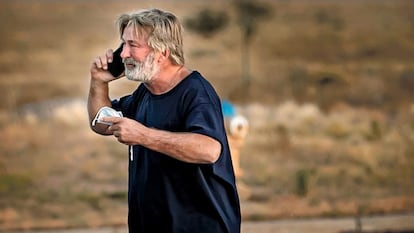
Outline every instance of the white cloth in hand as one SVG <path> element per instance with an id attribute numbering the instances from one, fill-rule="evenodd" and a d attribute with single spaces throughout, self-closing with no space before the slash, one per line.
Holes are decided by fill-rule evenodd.
<path id="1" fill-rule="evenodd" d="M 110 107 L 105 106 L 101 108 L 100 108 L 93 121 L 92 122 L 92 126 L 95 126 L 97 122 L 98 123 L 109 125 L 112 125 L 112 123 L 103 121 L 102 120 L 103 117 L 123 117 L 123 116 L 122 112 L 116 110 Z"/>

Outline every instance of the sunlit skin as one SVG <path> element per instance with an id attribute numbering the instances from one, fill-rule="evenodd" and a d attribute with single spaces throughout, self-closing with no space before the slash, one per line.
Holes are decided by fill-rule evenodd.
<path id="1" fill-rule="evenodd" d="M 150 82 L 159 71 L 159 63 L 155 62 L 156 61 L 157 53 L 153 52 L 149 46 L 148 46 L 144 36 L 137 36 L 136 31 L 130 26 L 125 28 L 122 40 L 124 45 L 121 55 L 125 65 L 125 73 L 126 77 L 130 80 L 136 81 L 140 81 L 146 83 Z"/>
<path id="2" fill-rule="evenodd" d="M 192 163 L 214 163 L 219 157 L 221 150 L 221 144 L 216 140 L 212 138 L 201 134 L 185 132 L 179 133 L 149 128 L 134 120 L 128 118 L 108 117 L 102 119 L 113 124 L 109 126 L 101 124 L 97 124 L 91 128 L 99 134 L 115 136 L 119 142 L 128 145 L 141 145 L 155 151 L 165 154 L 182 161 Z M 154 57 L 153 63 L 148 66 L 144 66 L 145 69 L 150 69 L 156 66 L 159 68 L 158 72 L 151 74 L 150 70 L 144 71 L 152 76 L 146 78 L 145 85 L 152 94 L 157 95 L 168 92 L 192 72 L 186 67 L 172 64 L 169 58 L 169 50 L 160 52 L 152 50 L 147 44 L 146 37 L 137 35 L 132 27 L 128 25 L 125 29 L 122 36 L 124 46 L 121 56 L 127 63 L 126 69 L 131 70 L 136 69 L 136 65 L 129 62 L 130 58 L 139 63 L 143 63 L 152 52 Z M 108 63 L 112 61 L 113 50 L 108 50 L 105 54 L 100 56 L 93 61 L 91 68 L 91 81 L 88 102 L 88 109 L 90 121 L 94 118 L 99 109 L 104 106 L 112 106 L 108 94 L 108 83 L 116 79 L 107 71 Z"/>

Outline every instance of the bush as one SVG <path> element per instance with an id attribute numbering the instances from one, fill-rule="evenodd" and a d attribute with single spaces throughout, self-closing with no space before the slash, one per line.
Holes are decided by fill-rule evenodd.
<path id="1" fill-rule="evenodd" d="M 217 32 L 228 24 L 229 18 L 225 12 L 221 11 L 216 11 L 208 9 L 204 9 L 199 12 L 195 17 L 186 19 L 185 24 L 186 28 L 199 34 L 205 37 L 211 37 Z"/>
<path id="2" fill-rule="evenodd" d="M 7 175 L 0 175 L 0 193 L 3 194 L 9 195 L 13 193 L 14 194 L 21 193 L 21 191 L 26 190 L 27 190 L 27 187 L 31 185 L 32 181 L 29 176 L 20 175 L 14 174 L 16 175 L 9 175 L 5 174 Z"/>
<path id="3" fill-rule="evenodd" d="M 296 173 L 295 177 L 296 179 L 296 195 L 301 196 L 306 196 L 308 192 L 309 181 L 309 177 L 310 173 L 308 170 L 304 169 L 299 169 Z"/>

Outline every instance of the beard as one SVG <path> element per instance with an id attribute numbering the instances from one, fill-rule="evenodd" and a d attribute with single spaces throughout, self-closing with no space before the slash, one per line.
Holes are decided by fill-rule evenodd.
<path id="1" fill-rule="evenodd" d="M 152 51 L 150 54 L 148 54 L 143 62 L 140 62 L 136 61 L 132 58 L 125 58 L 123 61 L 125 65 L 125 75 L 129 80 L 142 82 L 146 83 L 152 80 L 154 76 L 158 73 L 159 69 L 159 66 L 155 63 L 154 54 Z M 128 68 L 127 64 L 128 65 L 133 65 L 133 68 Z"/>

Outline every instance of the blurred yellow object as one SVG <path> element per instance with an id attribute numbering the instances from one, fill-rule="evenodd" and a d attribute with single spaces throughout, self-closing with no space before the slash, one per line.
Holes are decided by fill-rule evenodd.
<path id="1" fill-rule="evenodd" d="M 247 136 L 249 125 L 247 120 L 244 116 L 238 115 L 233 117 L 226 119 L 226 128 L 228 135 L 228 139 L 232 157 L 233 165 L 234 170 L 236 178 L 241 177 L 243 173 L 240 164 L 240 151 L 244 143 L 245 137 Z"/>

